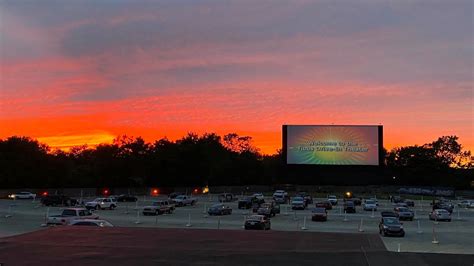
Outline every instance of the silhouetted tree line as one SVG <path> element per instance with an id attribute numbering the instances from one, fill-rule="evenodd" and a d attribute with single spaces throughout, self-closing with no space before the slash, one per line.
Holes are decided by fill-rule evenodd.
<path id="1" fill-rule="evenodd" d="M 180 186 L 270 184 L 277 182 L 288 182 L 285 178 L 285 166 L 281 151 L 273 155 L 262 155 L 252 143 L 252 138 L 231 133 L 221 137 L 213 133 L 200 135 L 190 133 L 179 140 L 171 141 L 165 138 L 148 144 L 140 137 L 135 138 L 123 135 L 117 138 L 110 144 L 101 144 L 94 148 L 86 146 L 72 147 L 69 151 L 53 150 L 46 145 L 27 137 L 14 136 L 0 141 L 0 188 L 24 187 L 50 188 L 55 187 L 128 187 L 151 186 Z M 472 178 L 473 167 L 471 153 L 463 150 L 456 136 L 447 136 L 429 144 L 396 148 L 386 154 L 386 164 L 383 171 L 387 178 L 387 183 L 391 182 L 389 176 L 396 175 L 400 184 L 448 185 L 454 182 L 451 178 L 459 178 L 456 184 L 466 187 Z M 317 178 L 308 181 L 318 185 Z"/>

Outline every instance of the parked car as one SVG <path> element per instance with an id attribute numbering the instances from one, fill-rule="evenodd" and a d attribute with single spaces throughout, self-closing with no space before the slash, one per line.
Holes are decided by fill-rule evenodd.
<path id="1" fill-rule="evenodd" d="M 218 199 L 219 202 L 231 202 L 235 200 L 236 199 L 234 195 L 230 193 L 221 193 L 223 194 L 219 194 Z"/>
<path id="2" fill-rule="evenodd" d="M 405 236 L 405 232 L 402 223 L 400 223 L 399 219 L 395 217 L 382 217 L 380 222 L 379 225 L 379 233 L 383 235 L 384 236 L 398 236 L 403 237 Z"/>
<path id="3" fill-rule="evenodd" d="M 47 225 L 63 225 L 70 224 L 73 220 L 92 219 L 98 219 L 99 217 L 98 215 L 92 214 L 89 209 L 88 211 L 86 208 L 66 208 L 68 209 L 64 209 L 60 215 L 52 215 L 48 216 L 47 221 Z"/>
<path id="4" fill-rule="evenodd" d="M 117 203 L 110 198 L 97 198 L 92 201 L 86 203 L 85 206 L 88 209 L 97 209 L 95 210 L 103 209 L 107 209 L 107 208 L 111 210 L 115 209 L 117 207 Z"/>
<path id="5" fill-rule="evenodd" d="M 75 220 L 71 221 L 69 225 L 74 226 L 84 226 L 103 227 L 113 227 L 113 225 L 109 222 L 105 220 L 93 219 L 83 219 L 79 220 Z"/>
<path id="6" fill-rule="evenodd" d="M 373 201 L 374 201 L 377 207 L 378 205 L 379 207 L 378 199 L 374 197 L 367 199 Z"/>
<path id="7" fill-rule="evenodd" d="M 365 200 L 363 206 L 363 210 L 366 211 L 377 211 L 377 203 L 373 200 Z"/>
<path id="8" fill-rule="evenodd" d="M 398 216 L 399 219 L 402 220 L 408 220 L 413 221 L 414 217 L 414 212 L 405 207 L 396 207 L 395 206 L 394 211 Z"/>
<path id="9" fill-rule="evenodd" d="M 264 215 L 268 217 L 275 216 L 275 215 L 280 213 L 280 207 L 278 203 L 274 202 L 269 202 L 271 203 L 265 203 L 260 206 L 260 208 L 258 208 L 257 213 L 260 215 Z"/>
<path id="10" fill-rule="evenodd" d="M 143 212 L 142 210 L 143 215 L 158 215 L 166 213 L 170 214 L 173 212 L 174 208 L 174 204 L 170 203 L 168 200 L 158 200 L 160 201 L 155 201 L 151 204 L 153 205 L 145 206 L 143 208 Z"/>
<path id="11" fill-rule="evenodd" d="M 117 196 L 115 201 L 118 202 L 135 202 L 139 199 L 137 197 L 132 195 L 127 195 L 123 194 L 118 196 Z"/>
<path id="12" fill-rule="evenodd" d="M 30 192 L 18 192 L 20 193 L 15 193 L 8 195 L 8 197 L 14 200 L 21 199 L 32 199 L 36 198 L 36 194 L 34 194 Z"/>
<path id="13" fill-rule="evenodd" d="M 399 202 L 394 204 L 394 208 L 400 207 L 407 208 L 408 208 L 408 205 L 404 202 Z"/>
<path id="14" fill-rule="evenodd" d="M 381 214 L 382 217 L 391 217 L 398 218 L 398 214 L 394 212 L 390 211 L 382 211 Z"/>
<path id="15" fill-rule="evenodd" d="M 74 206 L 78 204 L 78 201 L 67 196 L 63 195 L 45 195 L 47 196 L 43 196 L 40 201 L 44 206 Z"/>
<path id="16" fill-rule="evenodd" d="M 432 204 L 432 210 L 441 209 L 443 209 L 449 212 L 450 213 L 452 213 L 454 209 L 454 205 L 451 203 L 444 201 L 438 201 L 440 202 L 435 202 L 435 204 Z"/>
<path id="17" fill-rule="evenodd" d="M 232 208 L 227 205 L 223 204 L 215 204 L 208 209 L 208 214 L 211 215 L 228 215 L 232 214 Z"/>
<path id="18" fill-rule="evenodd" d="M 321 202 L 317 202 L 315 205 L 315 207 L 320 208 L 325 208 L 327 210 L 331 210 L 332 208 L 332 204 L 328 201 L 319 201 Z"/>
<path id="19" fill-rule="evenodd" d="M 409 199 L 405 199 L 405 201 L 404 201 L 407 205 L 409 207 L 415 207 L 415 202 L 413 200 Z"/>
<path id="20" fill-rule="evenodd" d="M 296 197 L 302 197 L 304 200 L 306 206 L 310 205 L 308 204 L 313 204 L 313 200 L 312 196 L 307 192 L 301 191 L 296 194 Z"/>
<path id="21" fill-rule="evenodd" d="M 354 202 L 350 201 L 346 201 L 344 204 L 344 209 L 345 213 L 356 213 L 356 208 Z"/>
<path id="22" fill-rule="evenodd" d="M 171 192 L 168 196 L 169 199 L 175 199 L 177 196 L 184 195 L 186 194 L 184 192 L 173 192 L 172 194 Z"/>
<path id="23" fill-rule="evenodd" d="M 174 204 L 178 207 L 182 207 L 188 205 L 195 205 L 193 204 L 197 203 L 197 198 L 188 196 L 186 195 L 179 195 L 173 199 Z"/>
<path id="24" fill-rule="evenodd" d="M 451 222 L 451 213 L 444 209 L 435 209 L 429 214 L 429 218 L 430 220 L 441 221 L 446 221 Z"/>
<path id="25" fill-rule="evenodd" d="M 284 204 L 288 202 L 289 199 L 288 194 L 286 191 L 282 190 L 276 190 L 273 194 L 273 200 L 280 204 Z"/>
<path id="26" fill-rule="evenodd" d="M 265 202 L 264 195 L 261 193 L 255 193 L 251 196 L 256 198 L 258 203 L 261 204 Z"/>
<path id="27" fill-rule="evenodd" d="M 314 208 L 312 211 L 312 221 L 327 221 L 327 210 L 324 208 Z"/>
<path id="28" fill-rule="evenodd" d="M 255 197 L 250 196 L 246 197 L 239 199 L 238 204 L 238 209 L 251 209 L 253 204 L 258 202 L 257 198 Z"/>
<path id="29" fill-rule="evenodd" d="M 338 200 L 336 196 L 334 195 L 329 195 L 327 199 L 331 204 L 332 205 L 334 206 L 338 204 Z"/>
<path id="30" fill-rule="evenodd" d="M 258 230 L 270 230 L 271 228 L 271 222 L 269 218 L 263 215 L 252 215 L 246 218 L 244 226 L 245 230 L 257 229 Z"/>
<path id="31" fill-rule="evenodd" d="M 393 196 L 392 198 L 392 202 L 395 203 L 403 203 L 404 201 L 404 199 L 399 196 Z"/>
<path id="32" fill-rule="evenodd" d="M 304 198 L 302 197 L 294 197 L 291 202 L 291 208 L 294 210 L 304 210 L 306 208 L 306 204 Z"/>
<path id="33" fill-rule="evenodd" d="M 459 206 L 457 207 L 466 208 L 474 208 L 474 200 L 463 200 L 457 204 Z"/>

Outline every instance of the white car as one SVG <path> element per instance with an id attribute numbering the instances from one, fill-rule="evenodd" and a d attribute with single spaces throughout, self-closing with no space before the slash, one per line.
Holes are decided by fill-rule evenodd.
<path id="1" fill-rule="evenodd" d="M 90 202 L 87 202 L 85 206 L 88 209 L 97 209 L 95 210 L 104 209 L 108 209 L 112 210 L 117 207 L 117 204 L 113 199 L 109 198 L 96 198 L 96 199 Z"/>
<path id="2" fill-rule="evenodd" d="M 284 197 L 288 197 L 288 193 L 286 191 L 282 190 L 277 190 L 273 193 L 273 197 L 279 197 L 283 196 Z"/>
<path id="3" fill-rule="evenodd" d="M 109 222 L 105 220 L 91 219 L 83 219 L 81 220 L 74 220 L 69 223 L 70 226 L 84 226 L 103 227 L 113 227 L 113 225 Z"/>
<path id="4" fill-rule="evenodd" d="M 457 204 L 459 206 L 457 207 L 466 208 L 474 208 L 474 200 L 464 200 L 462 201 Z"/>
<path id="5" fill-rule="evenodd" d="M 363 205 L 363 209 L 366 211 L 377 211 L 377 205 L 376 201 L 372 200 L 368 199 L 370 200 L 365 200 Z"/>
<path id="6" fill-rule="evenodd" d="M 15 200 L 18 199 L 32 199 L 36 198 L 36 194 L 34 194 L 30 192 L 18 192 L 20 193 L 16 193 L 8 195 L 8 197 Z"/>
<path id="7" fill-rule="evenodd" d="M 329 195 L 327 199 L 328 199 L 328 200 L 331 204 L 332 205 L 337 205 L 338 201 L 336 196 L 334 195 Z"/>
<path id="8" fill-rule="evenodd" d="M 252 196 L 256 198 L 256 199 L 260 201 L 264 200 L 264 195 L 261 193 L 254 193 Z"/>

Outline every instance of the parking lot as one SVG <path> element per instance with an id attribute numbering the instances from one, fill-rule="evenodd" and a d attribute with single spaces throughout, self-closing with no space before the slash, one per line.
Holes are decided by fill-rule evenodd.
<path id="1" fill-rule="evenodd" d="M 415 221 L 404 221 L 403 225 L 407 235 L 403 238 L 391 237 L 381 237 L 388 251 L 449 253 L 458 254 L 474 254 L 474 209 L 455 208 L 452 217 L 452 222 L 434 222 L 427 219 L 431 207 L 429 201 L 416 201 L 415 206 L 412 210 L 416 211 Z M 99 210 L 94 212 L 102 218 L 109 221 L 116 226 L 123 227 L 138 227 L 218 229 L 242 230 L 245 217 L 249 214 L 249 210 L 242 210 L 237 208 L 237 202 L 226 203 L 233 208 L 233 214 L 224 216 L 207 216 L 207 208 L 217 202 L 217 195 L 202 195 L 196 205 L 177 208 L 173 214 L 153 216 L 143 216 L 141 212 L 143 206 L 148 205 L 157 198 L 143 196 L 135 203 L 118 203 L 118 207 L 114 210 Z M 392 203 L 386 200 L 379 200 L 379 206 L 377 212 L 365 211 L 358 205 L 356 214 L 343 214 L 341 198 L 339 204 L 328 212 L 328 222 L 312 222 L 310 209 L 293 211 L 289 205 L 285 204 L 280 205 L 281 213 L 271 218 L 271 230 L 285 231 L 318 232 L 341 232 L 345 233 L 370 234 L 378 233 L 378 223 L 380 219 L 380 212 L 393 210 Z M 24 200 L 0 200 L 0 237 L 10 236 L 45 229 L 40 225 L 44 224 L 46 215 L 60 214 L 63 207 L 43 207 L 38 201 Z M 432 244 L 434 236 L 439 243 Z M 93 198 L 84 198 L 85 201 Z M 314 201 L 323 200 L 314 198 Z"/>

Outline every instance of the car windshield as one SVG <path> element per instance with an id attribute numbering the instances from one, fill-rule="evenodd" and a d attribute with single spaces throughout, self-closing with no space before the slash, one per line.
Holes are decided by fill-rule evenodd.
<path id="1" fill-rule="evenodd" d="M 449 214 L 449 212 L 443 209 L 440 209 L 436 211 L 440 214 L 446 215 L 444 214 Z"/>
<path id="2" fill-rule="evenodd" d="M 407 208 L 399 208 L 398 210 L 401 212 L 409 212 L 409 209 Z"/>
<path id="3" fill-rule="evenodd" d="M 336 196 L 330 196 L 327 198 L 332 199 L 336 199 Z"/>
<path id="4" fill-rule="evenodd" d="M 262 218 L 264 217 L 260 216 L 252 215 L 254 216 L 247 217 L 247 221 L 261 221 L 264 219 Z"/>
<path id="5" fill-rule="evenodd" d="M 159 206 L 163 203 L 161 202 L 154 202 L 153 201 L 152 206 Z"/>
<path id="6" fill-rule="evenodd" d="M 305 200 L 301 197 L 296 197 L 292 200 L 295 202 L 302 202 Z"/>
<path id="7" fill-rule="evenodd" d="M 211 208 L 223 208 L 223 205 L 221 204 L 214 204 L 216 205 L 212 205 Z"/>
<path id="8" fill-rule="evenodd" d="M 365 203 L 368 204 L 375 204 L 375 201 L 371 200 L 366 200 Z"/>
<path id="9" fill-rule="evenodd" d="M 183 195 L 179 195 L 175 198 L 178 199 L 183 199 L 186 197 Z"/>
<path id="10" fill-rule="evenodd" d="M 400 223 L 398 219 L 396 218 L 384 218 L 384 224 L 391 225 L 400 225 Z"/>

